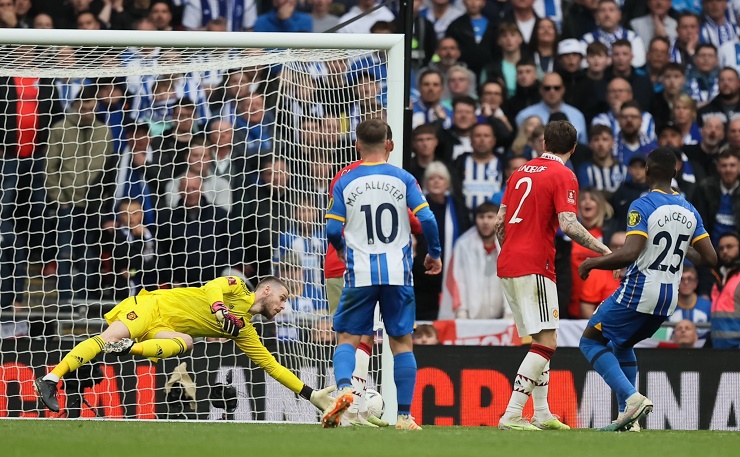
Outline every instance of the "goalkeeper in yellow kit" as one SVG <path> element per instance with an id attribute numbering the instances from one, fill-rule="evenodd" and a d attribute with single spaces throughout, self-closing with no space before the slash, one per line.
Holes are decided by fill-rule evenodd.
<path id="1" fill-rule="evenodd" d="M 277 381 L 309 401 L 323 412 L 333 401 L 328 395 L 336 387 L 315 391 L 278 362 L 262 343 L 249 320 L 258 313 L 270 320 L 284 309 L 289 293 L 284 283 L 276 277 L 268 277 L 261 281 L 252 293 L 242 280 L 236 277 L 228 276 L 215 279 L 200 287 L 178 288 L 151 292 L 143 291 L 136 296 L 125 299 L 104 316 L 110 326 L 102 333 L 77 344 L 51 372 L 42 378 L 36 379 L 34 385 L 42 401 L 51 411 L 58 412 L 57 384 L 62 377 L 88 362 L 101 352 L 123 354 L 128 353 L 156 359 L 176 356 L 192 349 L 194 337 L 230 337 L 245 354 Z"/>

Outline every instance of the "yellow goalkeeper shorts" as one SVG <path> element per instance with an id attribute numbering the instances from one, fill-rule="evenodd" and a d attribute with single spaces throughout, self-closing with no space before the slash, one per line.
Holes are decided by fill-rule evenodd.
<path id="1" fill-rule="evenodd" d="M 128 328 L 131 338 L 141 341 L 152 339 L 161 331 L 169 331 L 174 332 L 174 330 L 163 321 L 159 312 L 159 308 L 156 296 L 142 294 L 128 298 L 122 301 L 104 316 L 109 325 L 118 319 Z"/>

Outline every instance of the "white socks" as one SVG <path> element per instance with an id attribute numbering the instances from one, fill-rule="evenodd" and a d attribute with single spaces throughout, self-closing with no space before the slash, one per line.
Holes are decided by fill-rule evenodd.
<path id="1" fill-rule="evenodd" d="M 505 412 L 504 417 L 521 417 L 522 411 L 530 395 L 534 389 L 550 360 L 537 353 L 530 351 L 525 357 L 518 370 L 515 380 L 511 398 Z"/>
<path id="2" fill-rule="evenodd" d="M 361 342 L 356 351 L 355 358 L 355 368 L 352 374 L 352 387 L 354 398 L 354 402 L 347 411 L 351 413 L 363 413 L 367 411 L 367 405 L 365 397 L 370 359 L 371 347 Z"/>

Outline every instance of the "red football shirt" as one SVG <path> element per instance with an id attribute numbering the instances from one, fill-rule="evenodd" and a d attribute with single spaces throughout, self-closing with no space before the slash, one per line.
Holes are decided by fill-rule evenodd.
<path id="1" fill-rule="evenodd" d="M 559 225 L 557 213 L 566 212 L 577 213 L 578 185 L 575 174 L 563 164 L 559 158 L 551 154 L 544 154 L 540 157 L 532 160 L 518 168 L 508 180 L 502 203 L 507 207 L 505 219 L 505 240 L 498 258 L 498 276 L 504 278 L 519 277 L 534 274 L 542 275 L 555 281 L 555 254 L 554 237 Z"/>
<path id="2" fill-rule="evenodd" d="M 345 264 L 339 259 L 333 246 L 329 243 L 326 255 L 324 268 L 325 272 L 325 278 L 339 278 L 343 276 L 345 269 Z M 333 189 L 338 179 L 359 166 L 363 162 L 360 160 L 350 164 L 339 171 L 331 181 L 329 189 L 329 195 L 331 199 L 333 193 Z M 421 224 L 417 217 L 412 213 L 411 209 L 408 209 L 408 215 L 411 227 L 411 232 L 416 235 L 423 234 Z"/>

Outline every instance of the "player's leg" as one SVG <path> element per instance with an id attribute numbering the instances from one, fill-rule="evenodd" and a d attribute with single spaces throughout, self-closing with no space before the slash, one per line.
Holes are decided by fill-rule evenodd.
<path id="1" fill-rule="evenodd" d="M 52 371 L 41 379 L 37 379 L 34 384 L 37 391 L 43 403 L 51 410 L 55 412 L 60 411 L 57 398 L 57 384 L 62 377 L 88 362 L 104 350 L 106 344 L 112 342 L 131 337 L 135 338 L 144 333 L 146 329 L 151 323 L 153 318 L 150 312 L 150 308 L 143 303 L 140 307 L 135 297 L 131 297 L 124 300 L 111 310 L 105 317 L 110 326 L 100 334 L 84 341 L 75 346 Z"/>
<path id="2" fill-rule="evenodd" d="M 322 427 L 327 428 L 336 427 L 340 422 L 342 415 L 353 402 L 352 387 L 352 374 L 355 368 L 355 357 L 356 349 L 360 342 L 361 336 L 372 332 L 374 306 L 377 299 L 377 286 L 350 288 L 345 287 L 337 310 L 334 316 L 334 330 L 338 332 L 338 341 L 333 358 L 335 376 L 339 392 L 334 402 L 324 413 L 322 417 Z"/>
<path id="3" fill-rule="evenodd" d="M 610 342 L 607 347 L 613 352 L 618 361 L 622 371 L 633 386 L 636 386 L 637 370 L 637 362 L 635 353 L 633 348 L 624 348 L 617 346 L 612 342 Z M 620 421 L 623 419 L 626 407 L 626 398 L 619 395 L 617 396 L 619 415 L 616 421 Z M 631 432 L 640 432 L 640 427 L 639 422 L 636 420 L 628 430 Z"/>
<path id="4" fill-rule="evenodd" d="M 397 394 L 398 415 L 396 429 L 413 430 L 422 430 L 410 414 L 417 374 L 417 365 L 413 350 L 412 336 L 415 319 L 416 304 L 412 286 L 381 286 L 380 308 L 394 361 L 394 382 L 396 386 Z"/>
<path id="5" fill-rule="evenodd" d="M 557 305 L 557 293 L 552 297 L 547 297 L 547 289 L 540 275 L 529 275 L 521 277 L 503 279 L 502 284 L 516 323 L 519 336 L 533 335 L 533 344 L 518 369 L 510 399 L 504 414 L 499 421 L 499 428 L 510 430 L 541 430 L 522 417 L 522 411 L 528 399 L 539 383 L 543 389 L 537 393 L 545 393 L 544 402 L 545 406 L 547 391 L 543 388 L 550 383 L 545 384 L 540 381 L 557 346 L 556 327 L 557 315 L 551 316 L 548 309 Z M 542 408 L 541 401 L 536 405 Z"/>
<path id="6" fill-rule="evenodd" d="M 135 342 L 131 339 L 125 338 L 119 341 L 106 344 L 106 352 L 123 354 L 128 353 L 145 357 L 158 359 L 171 357 L 176 355 L 183 354 L 192 349 L 193 344 L 193 340 L 191 336 L 186 334 L 174 331 L 170 329 L 154 329 L 142 337 L 139 342 Z M 154 336 L 149 339 L 149 335 Z"/>
<path id="7" fill-rule="evenodd" d="M 582 353 L 604 380 L 615 392 L 617 396 L 625 399 L 625 410 L 623 415 L 613 424 L 605 428 L 605 430 L 623 431 L 630 427 L 633 423 L 649 413 L 652 409 L 653 405 L 651 401 L 639 393 L 624 373 L 616 356 L 607 346 L 611 340 L 617 347 L 632 347 L 636 337 L 656 329 L 654 316 L 643 314 L 617 304 L 615 298 L 611 297 L 605 300 L 589 321 L 588 325 L 584 332 L 579 345 Z"/>

